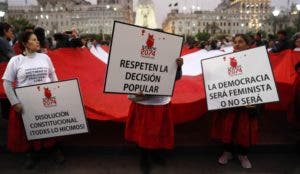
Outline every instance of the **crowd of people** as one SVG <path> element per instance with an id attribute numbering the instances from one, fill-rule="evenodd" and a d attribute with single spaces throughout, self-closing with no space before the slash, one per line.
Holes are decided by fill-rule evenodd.
<path id="1" fill-rule="evenodd" d="M 276 36 L 270 34 L 266 37 L 268 38 L 264 38 L 262 33 L 258 32 L 252 35 L 253 34 L 247 34 L 250 40 L 250 48 L 262 46 L 265 46 L 268 50 L 270 52 L 277 53 L 275 52 L 280 52 L 287 49 L 292 49 L 296 46 L 294 46 L 295 41 L 294 40 L 300 37 L 300 33 L 296 33 L 292 38 L 288 38 L 287 36 L 287 32 L 285 30 L 282 30 L 278 31 Z M 204 49 L 208 51 L 213 50 L 221 50 L 225 47 L 233 46 L 232 38 L 229 36 L 223 36 L 223 38 L 221 39 L 216 39 L 212 38 L 207 41 L 196 41 L 195 43 L 189 44 L 190 49 L 191 48 L 195 48 Z"/>
<path id="2" fill-rule="evenodd" d="M 109 45 L 109 39 L 105 40 L 99 39 L 95 37 L 86 35 L 81 36 L 76 28 L 71 28 L 73 29 L 60 33 L 56 33 L 52 36 L 46 37 L 46 34 L 44 28 L 38 27 L 29 26 L 24 28 L 21 33 L 13 33 L 13 27 L 7 23 L 1 23 L 1 29 L 4 33 L 1 33 L 0 44 L 1 50 L 0 61 L 5 62 L 9 60 L 13 56 L 21 53 L 20 42 L 21 34 L 25 32 L 30 31 L 36 35 L 38 40 L 40 44 L 40 48 L 39 52 L 47 53 L 47 50 L 53 50 L 61 48 L 76 48 L 80 47 L 85 48 L 91 48 L 92 46 L 103 45 Z"/>
<path id="3" fill-rule="evenodd" d="M 23 107 L 14 91 L 14 84 L 18 87 L 56 81 L 58 80 L 55 72 L 55 68 L 47 54 L 47 50 L 69 47 L 83 47 L 90 48 L 100 43 L 97 39 L 91 38 L 81 37 L 76 29 L 53 35 L 53 39 L 46 37 L 44 29 L 39 27 L 26 27 L 22 33 L 18 35 L 18 39 L 14 38 L 13 27 L 7 23 L 0 23 L 0 61 L 8 63 L 2 78 L 5 92 L 9 101 L 1 100 L 1 106 L 2 114 L 9 119 L 7 149 L 13 152 L 22 152 L 26 153 L 25 167 L 28 169 L 34 168 L 36 164 L 36 157 L 42 149 L 45 149 L 54 155 L 55 161 L 60 164 L 66 161 L 59 145 L 59 138 L 53 138 L 41 140 L 27 141 L 21 115 Z M 174 148 L 174 124 L 170 116 L 169 111 L 170 97 L 144 95 L 142 91 L 140 93 L 127 96 L 132 102 L 129 111 L 125 131 L 125 136 L 126 140 L 134 142 L 137 144 L 141 152 L 140 167 L 144 173 L 150 173 L 151 161 L 161 165 L 165 165 L 165 159 L 162 155 L 165 149 L 169 150 Z M 211 112 L 212 122 L 212 129 L 211 138 L 222 143 L 223 152 L 218 159 L 219 164 L 225 165 L 236 154 L 243 168 L 252 168 L 252 164 L 247 155 L 251 146 L 258 142 L 258 116 L 262 113 L 262 105 L 250 105 L 242 107 Z M 286 32 L 282 30 L 277 33 L 277 41 L 270 35 L 268 40 L 263 40 L 260 33 L 250 36 L 243 34 L 237 34 L 231 39 L 225 37 L 222 41 L 212 40 L 206 43 L 202 42 L 190 46 L 208 50 L 222 49 L 222 47 L 233 46 L 234 52 L 246 50 L 253 47 L 264 46 L 271 52 L 276 53 L 284 50 L 291 49 L 295 51 L 300 51 L 300 34 L 294 35 L 291 46 Z M 182 75 L 183 58 L 176 58 L 177 67 L 176 80 L 180 79 Z M 295 71 L 298 72 L 298 81 L 295 106 L 300 102 L 299 95 L 300 62 L 295 65 Z M 30 70 L 40 80 L 35 80 L 26 76 Z M 35 69 L 44 69 L 43 73 L 39 74 Z M 300 111 L 296 111 L 299 115 Z"/>

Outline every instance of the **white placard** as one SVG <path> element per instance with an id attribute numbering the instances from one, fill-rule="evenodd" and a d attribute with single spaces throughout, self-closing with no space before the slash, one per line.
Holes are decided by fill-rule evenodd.
<path id="1" fill-rule="evenodd" d="M 54 82 L 31 86 L 16 88 L 16 93 L 23 107 L 23 111 L 22 116 L 25 129 L 28 140 L 41 139 L 45 138 L 69 135 L 76 134 L 87 133 L 88 129 L 84 110 L 78 83 L 77 79 L 73 79 L 71 80 Z"/>
<path id="2" fill-rule="evenodd" d="M 267 52 L 264 46 L 243 51 L 225 55 L 207 59 L 201 60 L 203 71 L 208 110 L 215 110 L 250 105 L 273 102 L 279 101 L 277 90 L 274 79 Z"/>
<path id="3" fill-rule="evenodd" d="M 104 92 L 135 94 L 141 91 L 145 94 L 154 95 L 164 95 L 168 96 L 172 95 L 177 67 L 176 58 L 180 57 L 181 48 L 182 48 L 183 37 L 166 33 L 155 31 L 153 30 L 119 22 L 115 22 L 114 26 L 112 43 L 111 45 L 105 84 Z"/>

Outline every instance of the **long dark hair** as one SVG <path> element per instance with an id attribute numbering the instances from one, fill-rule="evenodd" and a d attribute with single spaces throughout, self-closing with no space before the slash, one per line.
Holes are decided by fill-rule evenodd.
<path id="1" fill-rule="evenodd" d="M 21 47 L 22 52 L 25 51 L 25 46 L 28 41 L 30 37 L 30 36 L 34 34 L 33 32 L 27 31 L 28 32 L 21 33 L 20 36 L 19 40 L 20 44 L 20 49 Z"/>
<path id="2" fill-rule="evenodd" d="M 292 39 L 292 44 L 291 49 L 295 49 L 296 47 L 296 43 L 295 45 L 296 40 L 300 39 L 300 34 L 295 35 Z"/>
<path id="3" fill-rule="evenodd" d="M 11 28 L 13 27 L 9 24 L 5 22 L 0 22 L 0 35 L 2 38 L 5 34 L 5 32 L 6 32 Z"/>
<path id="4" fill-rule="evenodd" d="M 47 48 L 48 44 L 47 46 L 48 43 L 46 41 L 45 30 L 43 28 L 39 27 L 38 27 L 34 29 L 34 33 L 36 36 L 40 44 L 41 48 Z"/>

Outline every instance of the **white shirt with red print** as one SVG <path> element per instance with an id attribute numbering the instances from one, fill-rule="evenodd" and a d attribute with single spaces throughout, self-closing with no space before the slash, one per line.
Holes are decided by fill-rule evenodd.
<path id="1" fill-rule="evenodd" d="M 21 54 L 11 58 L 7 66 L 2 78 L 4 81 L 4 88 L 7 96 L 12 105 L 17 104 L 15 103 L 20 103 L 17 97 L 13 91 L 13 83 L 16 82 L 16 86 L 19 87 L 33 85 L 50 82 L 57 81 L 57 78 L 54 67 L 48 55 L 41 53 L 34 53 L 27 56 Z"/>

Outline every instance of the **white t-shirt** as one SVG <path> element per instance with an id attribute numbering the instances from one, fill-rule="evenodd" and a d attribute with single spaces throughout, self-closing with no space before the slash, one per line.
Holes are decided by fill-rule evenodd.
<path id="1" fill-rule="evenodd" d="M 171 97 L 165 96 L 154 96 L 148 99 L 149 100 L 138 101 L 137 103 L 144 105 L 165 105 L 169 103 L 171 99 Z"/>
<path id="2" fill-rule="evenodd" d="M 143 105 L 164 105 L 168 104 L 171 100 L 171 97 L 167 96 L 143 96 L 140 98 L 144 98 L 142 100 L 136 101 L 135 102 Z M 133 94 L 129 94 L 131 95 L 128 95 L 128 98 L 133 100 L 133 101 L 136 99 L 134 98 L 139 98 L 139 97 Z"/>
<path id="3" fill-rule="evenodd" d="M 51 61 L 48 55 L 41 53 L 34 53 L 28 56 L 25 56 L 21 54 L 13 57 L 11 58 L 3 75 L 2 79 L 5 80 L 12 82 L 16 82 L 17 87 L 27 86 L 32 85 L 44 83 L 51 82 L 51 77 L 55 76 L 56 78 L 55 71 L 55 70 Z"/>

